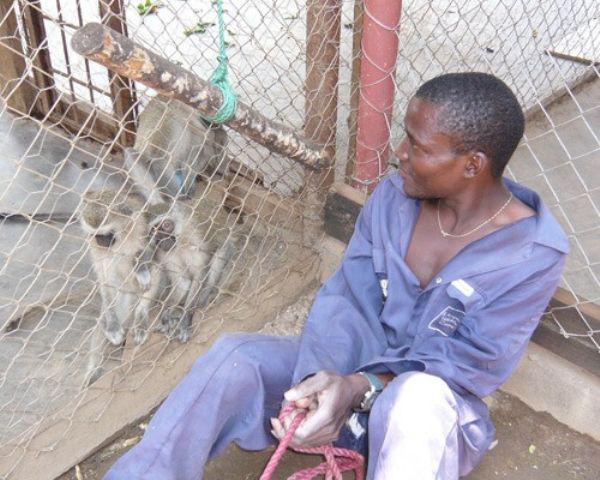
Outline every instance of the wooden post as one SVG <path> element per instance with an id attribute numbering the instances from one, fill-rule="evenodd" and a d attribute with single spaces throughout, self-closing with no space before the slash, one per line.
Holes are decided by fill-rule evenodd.
<path id="1" fill-rule="evenodd" d="M 212 116 L 218 111 L 223 102 L 221 90 L 187 70 L 146 49 L 115 31 L 98 23 L 90 23 L 76 31 L 72 41 L 73 50 L 105 66 L 115 72 L 147 86 L 166 96 L 180 100 L 205 115 Z M 234 117 L 228 122 L 228 126 L 269 149 L 274 152 L 298 162 L 307 168 L 317 170 L 329 167 L 331 160 L 326 151 L 319 148 L 297 134 L 291 129 L 265 117 L 242 102 L 238 102 Z"/>
<path id="2" fill-rule="evenodd" d="M 34 100 L 34 91 L 26 72 L 26 64 L 21 44 L 21 36 L 18 27 L 14 1 L 0 2 L 0 63 L 2 67 L 0 71 L 0 97 L 4 99 L 8 107 L 22 114 L 29 114 Z"/>
<path id="3" fill-rule="evenodd" d="M 135 140 L 135 116 L 134 111 L 136 100 L 134 85 L 131 79 L 115 74 L 108 69 L 109 85 L 115 118 L 120 124 L 120 129 L 119 133 L 121 146 L 125 147 L 133 145 Z M 112 29 L 127 37 L 127 28 L 124 17 L 125 13 L 122 0 L 99 0 L 100 15 L 103 23 Z"/>
<path id="4" fill-rule="evenodd" d="M 56 102 L 55 93 L 55 84 L 52 72 L 52 67 L 48 47 L 47 36 L 41 11 L 40 0 L 28 0 L 22 3 L 22 12 L 28 43 L 29 53 L 33 68 L 33 73 L 35 85 L 37 89 L 36 103 L 35 107 L 39 112 L 43 116 L 47 115 L 60 109 L 60 104 Z"/>
<path id="5" fill-rule="evenodd" d="M 305 90 L 306 97 L 305 116 L 305 135 L 326 151 L 329 158 L 335 160 L 339 69 L 339 47 L 341 16 L 341 6 L 339 0 L 307 0 L 307 41 L 306 54 L 307 58 Z M 312 245 L 322 232 L 324 206 L 328 189 L 333 182 L 334 171 L 331 167 L 320 172 L 307 172 L 304 183 L 305 215 L 305 242 Z"/>

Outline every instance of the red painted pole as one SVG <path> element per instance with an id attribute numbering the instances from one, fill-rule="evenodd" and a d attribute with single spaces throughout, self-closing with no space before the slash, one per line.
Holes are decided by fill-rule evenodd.
<path id="1" fill-rule="evenodd" d="M 353 181 L 355 187 L 363 190 L 372 191 L 381 175 L 386 171 L 390 148 L 390 131 L 395 89 L 395 74 L 398 49 L 398 31 L 402 6 L 402 0 L 364 0 L 364 19 L 360 81 L 360 98 L 358 110 L 356 157 Z"/>

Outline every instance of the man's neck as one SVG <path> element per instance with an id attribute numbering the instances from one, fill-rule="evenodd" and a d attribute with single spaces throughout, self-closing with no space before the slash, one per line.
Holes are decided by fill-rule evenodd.
<path id="1" fill-rule="evenodd" d="M 483 185 L 480 184 L 464 190 L 458 196 L 439 199 L 439 204 L 440 214 L 443 219 L 447 230 L 451 232 L 456 231 L 460 232 L 473 227 L 491 217 L 509 200 L 510 193 L 501 180 L 499 179 Z"/>

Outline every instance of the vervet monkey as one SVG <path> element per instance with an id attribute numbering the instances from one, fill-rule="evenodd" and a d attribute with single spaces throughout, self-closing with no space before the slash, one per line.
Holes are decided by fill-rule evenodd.
<path id="1" fill-rule="evenodd" d="M 150 241 L 148 219 L 143 210 L 144 202 L 133 195 L 123 195 L 109 189 L 104 189 L 98 192 L 90 192 L 84 195 L 79 214 L 80 225 L 88 237 L 94 270 L 97 276 L 102 301 L 103 315 L 101 326 L 105 336 L 112 345 L 119 345 L 123 343 L 127 329 L 132 325 L 135 343 L 140 344 L 146 340 L 148 335 L 150 310 L 157 298 L 161 285 L 161 271 L 154 261 L 155 248 Z"/>
<path id="2" fill-rule="evenodd" d="M 158 204 L 148 207 L 149 215 L 150 233 L 157 248 L 157 255 L 169 288 L 168 296 L 164 300 L 166 308 L 161 317 L 163 330 L 171 336 L 176 336 L 181 342 L 186 342 L 190 337 L 193 315 L 197 309 L 206 307 L 217 292 L 226 271 L 230 267 L 239 248 L 237 244 L 241 240 L 242 226 L 236 222 L 237 216 L 228 212 L 222 207 L 205 198 L 195 207 L 183 202 Z"/>
<path id="3" fill-rule="evenodd" d="M 135 146 L 124 150 L 125 167 L 136 184 L 152 205 L 158 203 L 162 200 L 168 201 L 177 198 L 190 198 L 194 195 L 196 178 L 200 173 L 209 176 L 216 170 L 223 174 L 226 169 L 227 158 L 226 153 L 227 135 L 223 127 L 203 122 L 194 109 L 177 100 L 158 95 L 152 98 L 139 116 Z"/>

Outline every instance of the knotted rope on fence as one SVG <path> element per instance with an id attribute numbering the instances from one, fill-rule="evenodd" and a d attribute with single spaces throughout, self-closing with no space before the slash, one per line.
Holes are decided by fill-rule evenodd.
<path id="1" fill-rule="evenodd" d="M 221 106 L 214 116 L 208 116 L 204 115 L 201 117 L 210 122 L 219 124 L 226 123 L 234 117 L 237 106 L 237 98 L 235 92 L 228 79 L 228 56 L 226 51 L 227 45 L 225 41 L 225 33 L 224 16 L 222 4 L 222 0 L 216 0 L 219 31 L 219 62 L 217 67 L 210 78 L 211 83 L 220 89 L 222 93 L 223 99 Z"/>
<path id="2" fill-rule="evenodd" d="M 309 480 L 319 475 L 325 475 L 325 480 L 342 480 L 342 473 L 346 471 L 355 471 L 356 480 L 364 480 L 364 460 L 363 456 L 352 450 L 334 447 L 330 444 L 317 447 L 303 448 L 294 448 L 289 446 L 295 431 L 308 413 L 304 410 L 295 416 L 287 431 L 266 466 L 259 480 L 270 480 L 287 448 L 290 448 L 299 453 L 320 454 L 325 457 L 325 462 L 313 467 L 301 470 L 290 476 L 287 480 Z M 279 418 L 282 423 L 287 415 L 297 408 L 292 401 L 281 410 Z"/>

